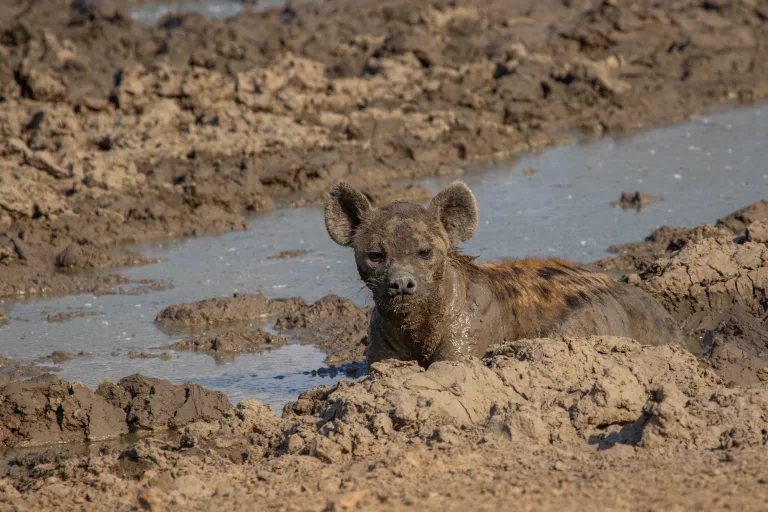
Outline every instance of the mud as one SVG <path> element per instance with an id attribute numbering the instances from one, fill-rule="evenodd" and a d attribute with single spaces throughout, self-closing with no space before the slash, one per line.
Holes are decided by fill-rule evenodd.
<path id="1" fill-rule="evenodd" d="M 241 353 L 258 353 L 290 343 L 289 337 L 306 344 L 311 344 L 326 352 L 326 363 L 334 365 L 345 363 L 363 361 L 370 313 L 370 309 L 357 306 L 352 300 L 330 294 L 311 304 L 300 298 L 278 299 L 267 299 L 264 295 L 235 294 L 231 297 L 204 300 L 192 303 L 170 306 L 157 314 L 156 321 L 167 329 L 197 331 L 213 327 L 227 331 L 210 336 L 195 337 L 173 344 L 174 350 L 190 350 L 208 353 L 217 358 L 228 358 Z M 268 326 L 282 334 L 277 336 L 260 330 L 252 331 L 252 324 Z"/>
<path id="2" fill-rule="evenodd" d="M 159 354 L 155 353 L 139 352 L 140 351 L 130 350 L 128 354 L 129 359 L 160 359 L 164 361 L 168 361 L 171 360 L 171 354 L 168 352 L 164 352 Z"/>
<path id="3" fill-rule="evenodd" d="M 183 350 L 206 353 L 219 360 L 225 361 L 231 359 L 238 354 L 247 353 L 257 354 L 289 344 L 290 340 L 282 336 L 272 334 L 261 330 L 248 332 L 228 331 L 211 336 L 202 336 L 189 338 L 175 343 L 171 346 L 175 350 Z"/>
<path id="4" fill-rule="evenodd" d="M 76 357 L 89 357 L 93 356 L 93 353 L 81 352 L 74 354 L 69 352 L 63 351 L 53 351 L 49 357 L 49 359 L 55 364 L 59 364 L 71 360 Z"/>
<path id="5" fill-rule="evenodd" d="M 4 140 L 0 192 L 0 296 L 9 297 L 89 291 L 116 285 L 116 277 L 97 277 L 81 271 L 144 263 L 145 258 L 124 248 L 126 244 L 158 238 L 248 229 L 244 214 L 267 211 L 279 204 L 312 204 L 339 177 L 374 190 L 391 180 L 453 174 L 474 163 L 500 158 L 563 141 L 564 130 L 574 127 L 592 133 L 615 133 L 681 119 L 719 103 L 761 101 L 768 67 L 758 50 L 764 43 L 762 2 L 725 5 L 683 1 L 670 6 L 636 2 L 436 3 L 419 2 L 298 4 L 217 22 L 193 13 L 168 16 L 157 28 L 139 25 L 117 4 L 91 1 L 68 10 L 56 0 L 33 3 L 15 2 L 2 6 L 0 133 Z"/>
<path id="6" fill-rule="evenodd" d="M 76 312 L 62 312 L 47 316 L 47 321 L 51 323 L 66 322 L 70 321 L 76 318 L 81 318 L 90 316 L 94 316 L 98 313 L 93 312 L 83 311 Z"/>
<path id="7" fill-rule="evenodd" d="M 196 421 L 209 421 L 218 419 L 232 407 L 222 393 L 209 391 L 193 384 L 177 386 L 163 380 L 137 376 L 124 377 L 116 385 L 106 380 L 94 393 L 80 382 L 70 383 L 49 374 L 23 381 L 13 380 L 2 387 L 0 406 L 1 427 L 0 440 L 4 448 L 20 447 L 74 441 L 94 441 L 143 430 L 157 431 L 167 429 L 177 429 Z"/>
<path id="8" fill-rule="evenodd" d="M 644 241 L 610 246 L 609 252 L 617 253 L 619 256 L 604 258 L 589 265 L 593 268 L 609 272 L 637 273 L 647 269 L 660 258 L 667 258 L 691 242 L 715 238 L 726 238 L 739 239 L 748 236 L 748 229 L 754 223 L 758 223 L 753 231 L 760 240 L 764 224 L 768 221 L 768 201 L 763 200 L 743 208 L 717 220 L 714 225 L 702 224 L 695 228 L 670 227 L 664 226 L 654 230 Z"/>
<path id="9" fill-rule="evenodd" d="M 105 449 L 97 454 L 36 461 L 26 457 L 26 471 L 13 470 L 3 482 L 5 504 L 59 510 L 82 504 L 95 508 L 180 509 L 191 506 L 220 510 L 258 499 L 262 508 L 293 510 L 397 509 L 407 507 L 458 510 L 480 500 L 490 509 L 510 503 L 547 510 L 584 504 L 600 510 L 736 506 L 749 510 L 761 507 L 768 495 L 764 483 L 765 412 L 768 408 L 768 389 L 764 383 L 745 388 L 726 386 L 723 379 L 678 347 L 648 347 L 624 338 L 591 338 L 523 340 L 498 346 L 482 361 L 433 364 L 427 371 L 412 363 L 376 363 L 364 379 L 308 391 L 286 407 L 282 417 L 252 399 L 231 408 L 202 409 L 198 422 L 179 414 L 157 418 L 161 424 L 182 428 L 176 440 L 144 439 L 121 451 Z M 147 392 L 147 383 L 135 380 L 122 384 L 126 400 L 100 389 L 95 397 L 107 399 L 99 404 L 125 406 L 129 394 Z M 130 418 L 132 428 L 144 428 L 149 414 L 160 410 L 151 402 Z M 694 475 L 701 488 L 692 488 L 690 477 L 657 479 L 659 474 Z M 115 426 L 124 426 L 123 415 L 114 415 Z M 655 481 L 653 494 L 646 491 Z"/>
<path id="10" fill-rule="evenodd" d="M 245 14 L 231 21 L 213 21 L 194 14 L 167 17 L 157 28 L 138 25 L 120 5 L 90 1 L 70 11 L 54 0 L 0 5 L 0 296 L 11 298 L 59 293 L 131 293 L 128 280 L 103 269 L 150 262 L 125 246 L 153 239 L 249 229 L 245 216 L 283 206 L 317 204 L 333 182 L 341 178 L 361 188 L 373 202 L 430 197 L 421 187 L 385 187 L 391 180 L 454 175 L 466 169 L 567 140 L 565 129 L 609 135 L 679 120 L 717 105 L 762 101 L 766 94 L 766 2 L 465 2 L 327 2 Z M 614 248 L 620 256 L 595 266 L 629 275 L 624 279 L 651 292 L 682 322 L 700 354 L 673 347 L 649 347 L 621 338 L 521 340 L 496 346 L 482 361 L 434 364 L 428 371 L 408 363 L 377 363 L 362 380 L 307 390 L 280 415 L 253 399 L 232 407 L 221 393 L 137 375 L 102 384 L 96 391 L 43 374 L 48 368 L 0 359 L 0 437 L 11 461 L 0 484 L 2 509 L 239 509 L 257 503 L 267 510 L 461 510 L 515 506 L 539 510 L 762 509 L 768 499 L 766 437 L 768 394 L 765 262 L 768 203 L 761 202 L 706 227 L 658 229 L 644 242 Z M 250 350 L 254 328 L 274 328 L 265 338 L 313 343 L 328 352 L 328 364 L 362 361 L 368 310 L 335 296 L 315 302 L 239 294 L 167 308 L 156 319 L 168 329 L 195 331 L 188 348 L 216 354 Z M 100 439 L 170 430 L 179 434 L 170 440 L 155 436 L 115 449 Z M 44 448 L 21 457 L 21 445 L 85 441 L 90 453 Z"/>
<path id="11" fill-rule="evenodd" d="M 310 250 L 306 249 L 297 249 L 291 250 L 281 251 L 271 256 L 266 258 L 272 260 L 275 259 L 284 259 L 297 258 L 307 254 L 311 252 Z"/>
<path id="12" fill-rule="evenodd" d="M 648 205 L 663 200 L 663 198 L 643 193 L 637 191 L 633 193 L 623 192 L 618 200 L 611 202 L 611 206 L 616 207 L 620 207 L 623 209 L 634 209 L 639 210 Z"/>

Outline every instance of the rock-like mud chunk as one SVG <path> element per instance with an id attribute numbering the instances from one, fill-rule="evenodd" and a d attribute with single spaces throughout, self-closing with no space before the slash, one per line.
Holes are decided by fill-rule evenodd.
<path id="1" fill-rule="evenodd" d="M 23 382 L 16 381 L 8 384 L 0 390 L 0 441 L 5 447 L 30 445 L 89 439 L 94 440 L 128 433 L 128 426 L 125 421 L 125 412 L 100 396 L 91 391 L 81 383 L 70 384 L 52 375 L 45 375 Z"/>
<path id="2" fill-rule="evenodd" d="M 161 430 L 169 428 L 179 428 L 196 421 L 212 421 L 222 418 L 232 407 L 224 394 L 217 391 L 209 391 L 196 384 L 173 385 L 169 381 L 137 375 L 133 375 L 120 380 L 117 385 L 107 382 L 102 383 L 95 393 L 126 413 L 125 421 L 132 431 L 141 430 Z"/>

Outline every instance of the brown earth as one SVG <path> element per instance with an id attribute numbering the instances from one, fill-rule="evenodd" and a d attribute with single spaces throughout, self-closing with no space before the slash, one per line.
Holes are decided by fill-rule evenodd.
<path id="1" fill-rule="evenodd" d="M 385 188 L 390 180 L 450 174 L 481 162 L 560 142 L 565 128 L 610 134 L 680 119 L 719 103 L 761 100 L 766 95 L 768 2 L 762 0 L 637 2 L 627 0 L 504 2 L 342 0 L 290 7 L 219 23 L 196 15 L 170 16 L 157 28 L 141 27 L 102 0 L 71 10 L 60 0 L 14 1 L 0 5 L 0 277 L 0 296 L 118 290 L 126 279 L 92 271 L 148 261 L 123 245 L 149 239 L 248 228 L 243 215 L 285 205 L 313 204 L 339 177 L 365 189 L 372 201 L 425 197 L 422 188 Z M 95 392 L 41 373 L 42 367 L 0 359 L 0 434 L 9 464 L 0 483 L 0 510 L 217 510 L 259 508 L 270 510 L 402 510 L 594 509 L 598 510 L 763 509 L 768 498 L 768 358 L 766 246 L 768 239 L 768 202 L 760 202 L 708 226 L 693 229 L 660 228 L 644 242 L 615 248 L 620 256 L 595 267 L 628 273 L 626 280 L 651 292 L 683 323 L 701 357 L 674 347 L 648 347 L 620 338 L 521 340 L 498 346 L 482 361 L 437 364 L 425 370 L 408 363 L 377 363 L 362 380 L 309 390 L 286 407 L 282 417 L 252 399 L 232 407 L 221 393 L 139 376 L 103 383 Z M 329 363 L 362 360 L 368 311 L 333 295 L 310 305 L 301 300 L 240 295 L 167 308 L 156 320 L 171 329 L 225 331 L 192 339 L 190 349 L 239 348 L 244 326 L 270 324 L 281 333 L 327 350 Z M 170 430 L 178 432 L 175 439 L 126 440 L 119 448 L 98 438 Z M 83 440 L 98 448 L 83 455 L 69 445 L 18 450 L 24 444 Z"/>
<path id="2" fill-rule="evenodd" d="M 271 260 L 277 259 L 279 260 L 284 259 L 288 259 L 300 257 L 309 253 L 313 251 L 307 249 L 297 249 L 293 250 L 289 250 L 281 251 L 270 256 L 266 259 Z"/>
<path id="3" fill-rule="evenodd" d="M 217 419 L 232 407 L 221 392 L 205 390 L 196 384 L 174 385 L 167 381 L 135 375 L 123 378 L 116 385 L 108 381 L 103 382 L 95 393 L 79 382 L 70 383 L 48 374 L 23 381 L 14 380 L 4 385 L 0 391 L 0 447 L 7 448 L 86 440 L 93 441 L 139 431 L 154 431 L 172 428 L 177 429 L 196 421 L 209 421 Z"/>
<path id="4" fill-rule="evenodd" d="M 227 361 L 240 354 L 247 353 L 253 354 L 262 353 L 289 344 L 290 340 L 282 336 L 278 336 L 259 330 L 253 331 L 228 331 L 209 336 L 199 336 L 190 338 L 177 342 L 172 345 L 173 350 L 181 350 L 207 353 L 219 361 Z"/>
<path id="5" fill-rule="evenodd" d="M 75 312 L 61 312 L 51 315 L 46 316 L 49 323 L 61 323 L 70 321 L 76 318 L 79 318 L 98 315 L 96 312 L 84 311 L 79 311 Z"/>
<path id="6" fill-rule="evenodd" d="M 267 299 L 264 295 L 235 294 L 231 297 L 201 300 L 197 302 L 170 306 L 157 314 L 156 322 L 168 329 L 191 331 L 197 331 L 213 327 L 226 330 L 210 336 L 199 336 L 181 341 L 173 345 L 173 349 L 206 352 L 219 359 L 224 358 L 228 359 L 238 354 L 259 352 L 284 345 L 290 342 L 286 335 L 306 344 L 311 344 L 326 352 L 326 363 L 333 365 L 343 363 L 363 361 L 370 312 L 370 308 L 361 308 L 348 299 L 333 295 L 324 297 L 313 304 L 307 304 L 302 298 L 278 299 Z M 260 325 L 269 325 L 286 336 L 275 336 L 260 330 L 252 331 L 252 323 Z"/>
<path id="7" fill-rule="evenodd" d="M 96 395 L 75 384 L 72 395 L 60 384 L 65 430 L 83 436 L 84 426 L 70 414 L 70 404 L 79 399 L 100 412 L 99 421 L 114 423 L 113 431 L 183 425 L 179 440 L 145 439 L 124 449 L 103 449 L 93 455 L 55 457 L 52 453 L 10 458 L 8 477 L 2 480 L 2 500 L 6 509 L 181 510 L 191 507 L 212 510 L 240 509 L 258 501 L 260 510 L 467 510 L 497 510 L 513 504 L 520 509 L 553 510 L 572 509 L 621 510 L 726 509 L 759 510 L 768 498 L 766 463 L 768 383 L 733 388 L 684 349 L 673 347 L 644 347 L 626 338 L 521 340 L 496 347 L 483 362 L 438 363 L 425 370 L 414 363 L 376 363 L 367 378 L 308 391 L 286 406 L 282 417 L 252 399 L 235 406 L 203 404 L 192 414 L 183 390 L 156 383 L 163 391 L 147 398 L 151 384 L 139 377 L 117 385 L 102 385 Z M 52 419 L 29 426 L 32 433 L 51 428 Z M 142 404 L 136 414 L 128 405 Z M 174 404 L 167 415 L 166 400 Z"/>
<path id="8" fill-rule="evenodd" d="M 401 192 L 382 194 L 380 186 L 390 181 L 456 173 L 469 166 L 563 141 L 564 130 L 574 128 L 593 133 L 614 133 L 682 119 L 716 104 L 762 100 L 767 92 L 768 59 L 764 59 L 766 1 L 701 2 L 697 0 L 663 2 L 618 0 L 509 2 L 336 0 L 245 14 L 231 21 L 213 21 L 194 14 L 167 17 L 157 28 L 137 25 L 118 4 L 93 0 L 69 8 L 65 0 L 11 0 L 0 7 L 0 171 L 0 296 L 11 297 L 115 288 L 117 276 L 101 277 L 81 271 L 147 262 L 145 257 L 125 249 L 125 244 L 156 238 L 246 229 L 245 214 L 285 205 L 313 203 L 339 177 L 371 191 L 376 200 L 385 201 Z"/>

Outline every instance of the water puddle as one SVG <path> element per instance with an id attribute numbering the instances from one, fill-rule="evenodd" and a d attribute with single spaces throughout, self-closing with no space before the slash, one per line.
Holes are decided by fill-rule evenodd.
<path id="1" fill-rule="evenodd" d="M 256 2 L 245 2 L 241 0 L 211 0 L 200 2 L 201 1 L 175 2 L 170 3 L 164 2 L 150 2 L 131 8 L 131 15 L 134 20 L 145 25 L 154 26 L 158 25 L 162 18 L 170 14 L 197 13 L 213 19 L 226 19 L 238 16 L 244 11 L 262 12 L 270 9 L 283 7 L 287 4 L 286 0 L 260 0 Z M 303 3 L 311 0 L 298 0 Z"/>
<path id="2" fill-rule="evenodd" d="M 0 305 L 11 321 L 0 329 L 1 355 L 26 362 L 59 351 L 94 353 L 61 363 L 59 375 L 66 380 L 79 380 L 94 388 L 104 378 L 116 379 L 135 373 L 168 379 L 176 383 L 190 381 L 225 392 L 233 402 L 252 396 L 279 409 L 307 388 L 340 380 L 344 375 L 310 373 L 323 366 L 324 353 L 310 346 L 295 344 L 258 355 L 243 355 L 223 364 L 206 355 L 171 351 L 171 359 L 129 359 L 129 350 L 159 354 L 184 335 L 163 332 L 152 323 L 157 313 L 168 305 L 243 292 L 261 292 L 270 297 L 302 296 L 310 302 L 330 293 L 348 297 L 363 305 L 370 298 L 358 282 L 351 252 L 335 245 L 326 234 L 321 208 L 280 210 L 252 219 L 253 231 L 138 247 L 147 255 L 166 259 L 161 263 L 124 270 L 129 277 L 171 280 L 175 287 L 142 295 L 77 296 Z M 729 112 L 675 127 L 656 130 L 619 140 L 609 139 L 557 148 L 521 159 L 515 166 L 471 174 L 462 178 L 474 189 L 480 209 L 480 225 L 475 237 L 466 244 L 465 251 L 483 260 L 530 256 L 558 256 L 586 263 L 605 256 L 608 245 L 639 240 L 660 225 L 693 226 L 713 220 L 768 196 L 768 175 L 763 163 L 768 108 Z M 665 198 L 637 212 L 609 206 L 624 191 L 637 190 Z M 88 311 L 97 313 L 59 324 L 47 323 L 48 313 Z M 291 250 L 309 250 L 296 258 L 270 259 L 276 253 Z M 435 179 L 424 183 L 435 192 L 447 182 Z M 533 175 L 521 172 L 530 166 L 537 170 Z"/>

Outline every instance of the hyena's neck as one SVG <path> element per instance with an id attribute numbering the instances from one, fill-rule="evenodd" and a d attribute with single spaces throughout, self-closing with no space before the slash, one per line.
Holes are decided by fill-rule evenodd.
<path id="1" fill-rule="evenodd" d="M 433 284 L 429 294 L 411 307 L 399 308 L 377 305 L 377 313 L 388 327 L 389 335 L 408 345 L 416 352 L 427 358 L 432 354 L 450 329 L 452 324 L 459 318 L 465 309 L 466 297 L 466 276 L 451 265 L 447 265 L 441 280 Z"/>

